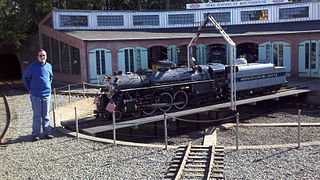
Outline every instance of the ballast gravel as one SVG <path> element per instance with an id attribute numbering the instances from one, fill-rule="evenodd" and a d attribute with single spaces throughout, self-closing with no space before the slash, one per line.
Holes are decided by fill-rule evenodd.
<path id="1" fill-rule="evenodd" d="M 31 142 L 31 131 L 32 113 L 28 94 L 9 96 L 10 105 L 14 105 L 13 113 L 17 116 L 14 120 L 8 135 L 7 134 L 9 145 L 0 147 L 0 179 L 67 179 L 163 179 L 165 173 L 174 154 L 174 150 L 166 150 L 154 148 L 131 147 L 94 142 L 86 140 L 69 137 L 54 131 L 55 138 L 51 140 L 45 140 L 42 136 L 39 142 Z M 60 105 L 68 101 L 68 97 L 62 101 L 63 95 L 59 99 Z"/>
<path id="2" fill-rule="evenodd" d="M 225 150 L 225 171 L 226 179 L 320 179 L 320 146 L 303 146 L 299 148 L 296 147 L 289 148 L 287 147 L 281 148 L 271 148 L 244 150 Z M 278 144 L 294 144 L 298 145 L 298 127 L 239 127 L 239 146 L 246 146 L 271 145 Z M 266 114 L 263 114 L 259 117 L 249 119 L 242 122 L 250 124 L 259 123 L 297 123 L 298 119 L 298 108 L 294 107 L 290 107 Z M 235 126 L 231 128 L 221 128 L 218 132 L 218 144 L 226 146 L 236 146 L 236 131 Z M 301 127 L 301 142 L 312 142 L 316 141 L 320 142 L 320 127 Z M 303 109 L 300 119 L 302 123 L 320 123 L 320 110 L 316 109 Z"/>
<path id="3" fill-rule="evenodd" d="M 225 171 L 226 179 L 286 179 L 290 180 L 295 179 L 320 179 L 320 171 L 319 173 L 320 165 L 320 146 L 309 146 L 298 149 L 294 148 L 261 149 L 251 150 L 229 150 L 225 152 Z"/>
<path id="4" fill-rule="evenodd" d="M 163 179 L 166 171 L 174 155 L 174 150 L 166 150 L 154 148 L 140 147 L 132 147 L 100 143 L 66 136 L 54 131 L 55 138 L 51 140 L 44 140 L 43 138 L 37 142 L 31 142 L 31 131 L 32 113 L 28 94 L 15 95 L 9 97 L 10 104 L 14 106 L 13 112 L 14 120 L 8 135 L 7 134 L 9 145 L 0 147 L 0 179 L 92 179 Z M 226 179 L 320 179 L 319 171 L 320 167 L 320 146 L 307 146 L 299 149 L 291 148 L 260 149 L 248 150 L 225 150 L 225 173 Z M 241 141 L 243 144 L 249 142 L 255 144 L 261 143 L 262 136 L 275 132 L 264 128 L 254 128 L 250 130 L 250 134 L 261 134 L 261 136 L 252 136 L 246 141 Z M 228 141 L 234 141 L 234 134 L 233 130 L 227 130 L 222 134 L 218 133 L 219 144 Z M 59 99 L 59 106 L 68 102 L 68 96 L 61 96 Z M 316 141 L 319 134 L 319 128 L 314 128 L 313 132 L 315 135 L 309 138 Z M 278 135 L 290 138 L 291 130 L 287 130 Z M 274 143 L 270 137 L 268 143 Z M 233 143 L 226 143 L 226 145 L 233 145 Z"/>

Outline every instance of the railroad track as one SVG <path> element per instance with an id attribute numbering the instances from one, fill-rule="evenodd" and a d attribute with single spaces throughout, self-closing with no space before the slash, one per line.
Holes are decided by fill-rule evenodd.
<path id="1" fill-rule="evenodd" d="M 177 151 L 175 156 L 165 176 L 165 179 L 172 179 L 176 180 L 181 179 L 199 179 L 203 180 L 216 179 L 224 179 L 224 148 L 221 146 L 215 146 L 217 147 L 209 146 L 194 145 L 190 144 L 186 146 L 180 146 Z"/>
<path id="2" fill-rule="evenodd" d="M 10 109 L 6 95 L 5 88 L 7 87 L 5 87 L 7 83 L 5 81 L 4 83 L 0 83 L 0 97 L 1 95 L 0 102 L 0 118 L 1 116 L 0 123 L 0 144 L 5 144 L 5 136 L 9 128 L 11 121 L 12 116 L 11 113 Z"/>

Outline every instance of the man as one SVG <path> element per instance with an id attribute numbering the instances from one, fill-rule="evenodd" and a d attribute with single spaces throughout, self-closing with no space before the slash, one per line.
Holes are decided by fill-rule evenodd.
<path id="1" fill-rule="evenodd" d="M 49 117 L 49 113 L 51 96 L 51 86 L 53 75 L 52 70 L 52 66 L 46 61 L 47 55 L 46 51 L 41 48 L 38 52 L 38 60 L 29 65 L 25 71 L 23 78 L 24 83 L 26 87 L 29 92 L 32 106 L 33 114 L 33 118 L 32 133 L 33 141 L 39 141 L 39 136 L 41 129 L 42 124 L 42 129 L 46 139 L 52 139 L 50 123 Z"/>

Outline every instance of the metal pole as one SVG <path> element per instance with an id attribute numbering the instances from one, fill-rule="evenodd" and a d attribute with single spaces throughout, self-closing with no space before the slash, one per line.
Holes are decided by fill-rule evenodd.
<path id="1" fill-rule="evenodd" d="M 78 140 L 79 137 L 79 127 L 77 113 L 77 109 L 78 108 L 74 107 L 75 111 L 75 115 L 76 127 L 76 136 Z"/>
<path id="2" fill-rule="evenodd" d="M 300 147 L 301 143 L 301 109 L 299 109 L 298 112 L 298 147 Z"/>
<path id="3" fill-rule="evenodd" d="M 235 56 L 235 45 L 228 45 L 229 51 L 230 61 L 231 66 L 230 71 L 230 80 L 231 96 L 231 109 L 232 111 L 236 111 L 236 73 Z"/>
<path id="4" fill-rule="evenodd" d="M 83 90 L 83 94 L 84 98 L 86 98 L 85 93 L 85 82 L 82 82 Z"/>
<path id="5" fill-rule="evenodd" d="M 68 91 L 69 103 L 71 102 L 71 85 L 69 83 L 68 87 Z"/>
<path id="6" fill-rule="evenodd" d="M 54 96 L 55 108 L 57 108 L 56 97 L 56 89 L 54 87 L 53 92 L 54 90 Z"/>
<path id="7" fill-rule="evenodd" d="M 168 149 L 167 145 L 168 147 L 167 133 L 167 116 L 165 112 L 164 115 L 164 133 L 165 147 L 166 151 Z"/>
<path id="8" fill-rule="evenodd" d="M 54 128 L 56 128 L 56 120 L 55 107 L 55 103 L 53 100 L 52 104 L 53 112 L 53 116 Z"/>
<path id="9" fill-rule="evenodd" d="M 113 142 L 115 146 L 116 144 L 116 122 L 115 115 L 115 111 L 112 112 L 113 126 Z"/>
<path id="10" fill-rule="evenodd" d="M 100 84 L 99 81 L 99 76 L 97 74 L 97 84 L 99 85 Z"/>
<path id="11" fill-rule="evenodd" d="M 240 149 L 239 148 L 239 113 L 237 113 L 236 116 L 236 150 Z"/>

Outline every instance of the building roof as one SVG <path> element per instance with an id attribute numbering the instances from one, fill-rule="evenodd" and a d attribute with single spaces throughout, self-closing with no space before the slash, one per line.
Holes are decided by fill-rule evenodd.
<path id="1" fill-rule="evenodd" d="M 166 39 L 176 39 L 191 38 L 195 35 L 196 29 L 194 28 L 186 28 L 182 30 L 180 29 L 165 29 L 141 30 L 137 31 L 127 30 L 116 31 L 98 30 L 85 30 L 65 31 L 61 31 L 66 34 L 79 39 L 86 41 L 102 41 L 143 40 Z M 302 22 L 281 23 L 265 24 L 236 25 L 223 27 L 227 33 L 231 36 L 249 36 L 262 35 L 281 34 L 304 33 L 320 32 L 320 21 L 307 21 Z M 212 27 L 206 27 L 202 33 L 200 37 L 220 37 L 221 35 Z"/>
<path id="2" fill-rule="evenodd" d="M 156 32 L 152 32 L 132 31 L 98 31 L 94 30 L 94 31 L 83 30 L 80 30 L 76 31 L 65 31 L 65 34 L 72 36 L 85 41 L 103 41 L 107 40 L 111 41 L 132 40 L 143 40 L 164 39 L 170 39 L 185 38 L 189 38 L 193 36 L 193 33 L 176 33 Z"/>

